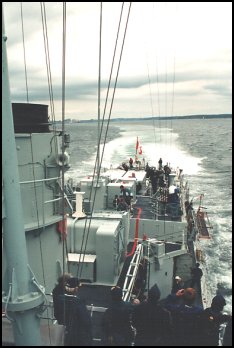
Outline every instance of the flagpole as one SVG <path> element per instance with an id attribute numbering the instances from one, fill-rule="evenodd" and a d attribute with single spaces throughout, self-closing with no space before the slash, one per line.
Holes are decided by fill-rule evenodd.
<path id="1" fill-rule="evenodd" d="M 136 148 L 136 156 L 137 154 L 138 148 L 139 146 L 139 142 L 138 137 L 137 135 Z"/>

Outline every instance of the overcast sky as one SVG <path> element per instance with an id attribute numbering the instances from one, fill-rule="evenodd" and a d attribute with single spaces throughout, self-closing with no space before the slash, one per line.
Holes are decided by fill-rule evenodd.
<path id="1" fill-rule="evenodd" d="M 134 117 L 209 114 L 232 113 L 231 104 L 232 92 L 231 88 L 232 30 L 232 2 L 197 2 L 161 3 L 133 2 L 131 9 L 112 112 L 112 117 Z M 98 87 L 100 24 L 100 2 L 67 2 L 66 81 L 66 97 L 65 112 L 66 118 L 86 119 L 96 118 L 98 113 Z M 49 104 L 49 99 L 41 16 L 40 2 L 27 2 L 22 5 L 29 102 L 36 103 Z M 12 102 L 27 102 L 25 80 L 21 12 L 20 2 L 4 2 L 5 31 L 8 38 L 7 42 Z M 45 2 L 49 50 L 56 119 L 61 119 L 62 44 L 62 28 L 63 6 L 61 2 Z M 103 113 L 104 106 L 122 3 L 104 2 L 102 8 L 101 98 L 101 118 Z M 115 79 L 129 5 L 128 1 L 124 5 L 122 23 L 113 75 L 113 82 Z M 110 101 L 105 115 L 109 116 Z M 114 89 L 111 89 L 109 94 L 111 98 Z"/>

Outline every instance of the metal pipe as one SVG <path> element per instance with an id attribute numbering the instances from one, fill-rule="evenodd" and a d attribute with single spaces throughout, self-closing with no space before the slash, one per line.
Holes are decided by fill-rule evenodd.
<path id="1" fill-rule="evenodd" d="M 40 320 L 37 316 L 37 307 L 44 302 L 42 295 L 35 289 L 30 277 L 30 273 L 28 269 L 28 262 L 26 240 L 25 235 L 22 204 L 19 180 L 18 161 L 16 151 L 16 146 L 10 95 L 10 90 L 6 46 L 6 41 L 3 10 L 2 12 L 2 145 L 3 143 L 2 158 L 3 188 L 4 192 L 6 216 L 3 220 L 3 243 L 6 254 L 8 283 L 8 288 L 7 292 L 11 291 L 11 295 L 8 302 L 7 301 L 7 295 L 2 298 L 3 305 L 7 303 L 7 309 L 8 315 L 13 319 L 12 324 L 15 342 L 15 346 L 42 346 L 39 326 Z"/>
<path id="2" fill-rule="evenodd" d="M 73 221 L 72 223 L 71 232 L 71 253 L 74 253 L 74 248 L 75 242 L 74 237 L 75 239 L 75 231 L 74 233 L 75 228 L 75 224 L 76 222 L 79 218 L 80 217 L 76 217 Z"/>

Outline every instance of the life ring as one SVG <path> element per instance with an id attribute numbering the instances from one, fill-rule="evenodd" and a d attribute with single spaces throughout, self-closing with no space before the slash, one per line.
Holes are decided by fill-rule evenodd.
<path id="1" fill-rule="evenodd" d="M 64 152 L 64 155 L 63 153 L 59 153 L 56 158 L 56 162 L 60 167 L 64 165 L 65 166 L 67 166 L 69 163 L 69 156 L 67 152 Z"/>

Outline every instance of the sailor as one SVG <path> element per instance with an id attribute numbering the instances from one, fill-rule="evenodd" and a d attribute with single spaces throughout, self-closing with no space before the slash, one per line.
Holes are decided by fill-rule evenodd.
<path id="1" fill-rule="evenodd" d="M 124 162 L 122 164 L 123 171 L 124 170 L 127 172 L 129 168 L 127 164 Z"/>
<path id="2" fill-rule="evenodd" d="M 120 193 L 121 191 L 120 195 L 123 196 L 123 197 L 128 205 L 130 206 L 132 197 L 132 194 L 129 188 L 125 188 L 122 184 L 120 187 Z"/>
<path id="3" fill-rule="evenodd" d="M 164 165 L 163 169 L 165 174 L 166 180 L 169 181 L 169 175 L 171 172 L 171 170 L 169 166 L 168 167 L 168 163 L 165 165 Z"/>
<path id="4" fill-rule="evenodd" d="M 201 334 L 202 340 L 201 345 L 208 346 L 219 346 L 219 333 L 220 325 L 223 323 L 228 322 L 230 326 L 231 319 L 231 315 L 226 315 L 222 313 L 223 309 L 226 304 L 226 302 L 223 296 L 219 294 L 213 298 L 211 305 L 211 307 L 205 309 L 202 316 L 202 330 Z"/>
<path id="5" fill-rule="evenodd" d="M 155 194 L 157 190 L 158 184 L 158 171 L 155 169 L 152 173 L 150 178 L 151 180 L 152 190 L 153 194 Z"/>
<path id="6" fill-rule="evenodd" d="M 54 315 L 60 325 L 64 325 L 66 329 L 65 328 L 64 346 L 91 346 L 92 344 L 91 322 L 91 318 L 84 301 L 79 298 L 77 294 L 80 286 L 78 278 L 72 277 L 70 274 L 66 273 L 58 278 L 58 283 L 53 290 Z"/>
<path id="7" fill-rule="evenodd" d="M 129 209 L 129 205 L 128 205 L 123 197 L 121 197 L 120 196 L 119 201 L 117 208 L 117 211 L 128 211 Z"/>
<path id="8" fill-rule="evenodd" d="M 122 290 L 119 286 L 115 286 L 111 288 L 111 304 L 105 312 L 103 318 L 103 342 L 105 346 L 131 346 L 134 338 L 134 333 L 133 329 L 131 325 L 131 315 L 134 305 L 130 302 L 126 302 L 122 300 Z"/>
<path id="9" fill-rule="evenodd" d="M 162 168 L 162 158 L 160 158 L 158 162 L 159 166 L 159 170 L 163 169 Z"/>
<path id="10" fill-rule="evenodd" d="M 119 195 L 115 195 L 115 197 L 113 201 L 113 206 L 116 210 L 118 207 L 118 203 L 119 205 L 120 200 L 118 196 Z"/>
<path id="11" fill-rule="evenodd" d="M 133 169 L 133 159 L 131 157 L 129 160 L 129 168 L 132 169 Z"/>
<path id="12" fill-rule="evenodd" d="M 199 294 L 201 294 L 201 280 L 203 273 L 201 269 L 199 268 L 200 264 L 198 263 L 197 262 L 194 268 L 191 268 L 191 276 L 192 274 L 191 282 L 190 286 L 192 287 L 196 286 Z"/>
<path id="13" fill-rule="evenodd" d="M 171 293 L 174 294 L 176 294 L 178 290 L 184 289 L 184 283 L 181 278 L 180 276 L 179 278 L 178 274 L 176 277 L 175 275 L 175 278 Z"/>
<path id="14" fill-rule="evenodd" d="M 135 346 L 151 346 L 170 345 L 171 334 L 172 332 L 172 322 L 170 312 L 158 304 L 160 297 L 160 291 L 156 283 L 149 291 L 147 300 L 142 302 L 138 305 L 134 307 L 132 319 L 133 326 L 136 328 Z"/>
<path id="15" fill-rule="evenodd" d="M 173 326 L 174 336 L 173 334 L 174 341 L 174 345 L 185 346 L 199 346 L 200 344 L 201 318 L 203 310 L 201 306 L 194 304 L 196 297 L 196 293 L 195 289 L 191 288 L 185 288 L 187 289 L 182 289 L 177 292 L 175 296 L 180 296 L 182 300 L 182 304 L 177 304 L 174 299 L 174 295 L 170 295 L 171 303 L 167 302 L 165 306 L 171 313 L 173 322 Z"/>

